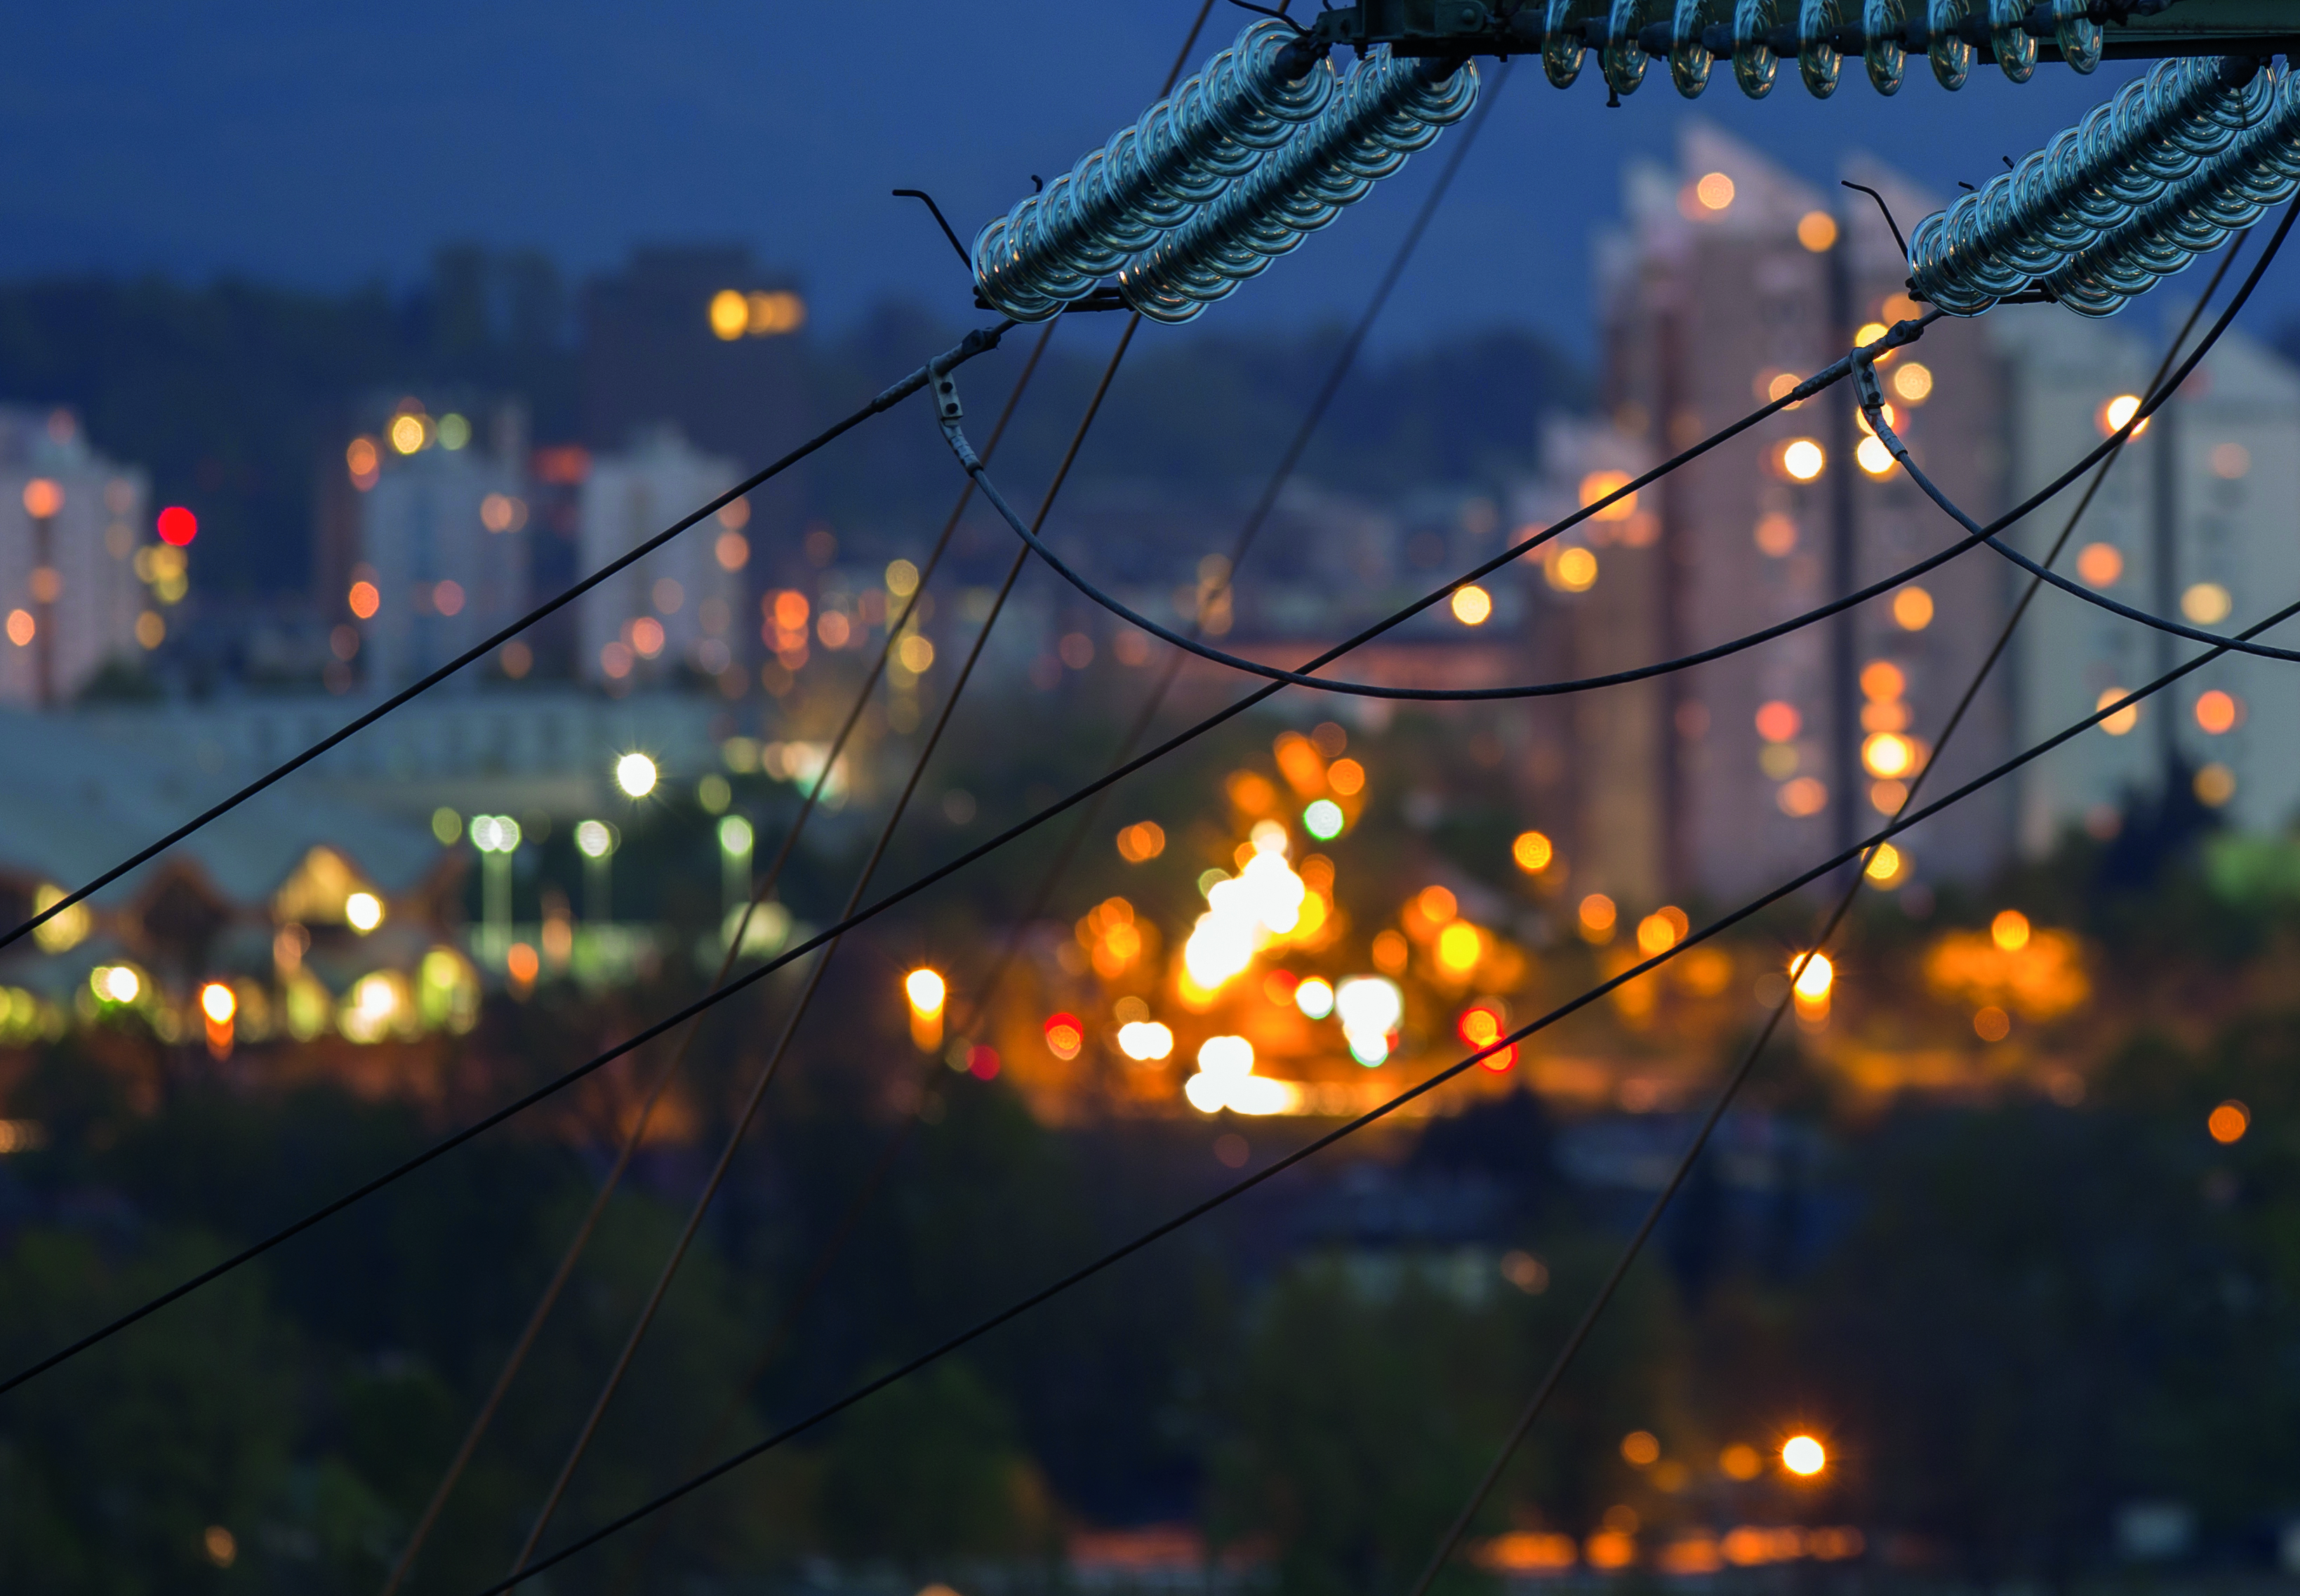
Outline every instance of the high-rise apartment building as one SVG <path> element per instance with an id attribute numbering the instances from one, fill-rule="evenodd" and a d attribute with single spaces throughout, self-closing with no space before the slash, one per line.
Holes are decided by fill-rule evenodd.
<path id="1" fill-rule="evenodd" d="M 0 700 L 46 707 L 74 699 L 112 661 L 137 658 L 161 641 L 164 628 L 156 611 L 147 611 L 136 559 L 149 547 L 146 479 L 141 470 L 108 461 L 92 448 L 71 410 L 0 407 Z M 171 547 L 176 572 L 180 576 L 181 554 Z"/>
<path id="2" fill-rule="evenodd" d="M 2114 463 L 2055 569 L 2126 604 L 2218 630 L 2236 631 L 2300 595 L 2300 370 L 2232 329 Z M 2300 703 L 2285 663 L 2231 654 L 2028 768 L 2020 779 L 2020 831 L 2026 850 L 2041 852 L 2076 824 L 2104 834 L 2131 799 L 2159 793 L 2169 775 L 2246 829 L 2281 829 L 2300 808 Z M 2138 311 L 2111 320 L 2087 320 L 2045 305 L 1996 311 L 1984 323 L 2000 356 L 2007 390 L 2014 494 L 2023 497 L 2051 481 L 2122 421 L 2154 375 L 2177 314 L 2160 328 Z M 2012 656 L 2019 744 L 2035 743 L 2192 655 L 2200 645 L 2129 621 L 2048 586 L 2024 619 Z M 2064 529 L 2076 490 L 2025 520 L 2009 541 L 2039 559 Z M 2300 647 L 2300 633 L 2275 632 L 2262 641 Z"/>
<path id="3" fill-rule="evenodd" d="M 419 402 L 408 399 L 395 408 L 373 434 L 358 436 L 347 448 L 345 463 L 355 492 L 355 558 L 341 603 L 356 622 L 357 649 L 344 647 L 347 634 L 338 629 L 338 658 L 356 655 L 370 688 L 395 690 L 438 668 L 523 612 L 529 603 L 529 498 L 524 462 L 525 431 L 514 411 L 488 419 L 491 436 L 482 439 L 470 419 L 451 410 L 434 416 Z M 532 656 L 517 644 L 506 647 L 501 665 L 507 675 L 524 675 Z M 468 685 L 479 678 L 467 671 L 454 680 Z"/>
<path id="4" fill-rule="evenodd" d="M 746 617 L 748 504 L 738 501 L 648 554 L 579 599 L 579 675 L 615 690 L 688 671 L 716 678 L 738 692 L 756 616 Z M 597 569 L 732 486 L 741 475 L 735 461 L 692 448 L 674 426 L 663 425 L 643 432 L 626 452 L 594 455 L 580 493 L 578 544 L 579 564 L 586 572 Z"/>
<path id="5" fill-rule="evenodd" d="M 1629 902 L 1742 896 L 1805 868 L 1871 829 L 1894 809 L 2004 619 L 2008 586 L 2000 561 L 1968 553 L 1908 588 L 1757 646 L 1670 676 L 1585 695 L 1574 710 L 1581 790 L 1578 880 Z M 1627 171 L 1625 222 L 1596 251 L 1604 340 L 1602 404 L 1612 436 L 1586 445 L 1585 500 L 1639 463 L 1668 458 L 1780 393 L 1915 308 L 1903 296 L 1905 264 L 1877 209 L 1863 195 L 1820 192 L 1712 128 L 1689 126 L 1674 166 L 1638 162 Z M 1782 412 L 1671 474 L 1611 518 L 1590 521 L 1571 538 L 1595 560 L 1590 582 L 1563 584 L 1579 676 L 1691 653 L 1791 619 L 1912 562 L 1960 535 L 1865 430 L 1850 383 Z M 1997 357 L 1978 325 L 1942 321 L 1882 368 L 1897 428 L 1929 473 L 1976 516 L 1997 512 L 2008 462 Z M 1909 868 L 1920 876 L 1977 874 L 2000 860 L 2012 842 L 2010 797 L 1988 794 L 1905 839 Z M 2010 689 L 2001 675 L 1977 699 L 1931 784 L 1942 789 L 2004 755 Z M 1936 207 L 1894 174 L 1854 161 L 1846 175 L 1879 190 L 1904 220 Z"/>

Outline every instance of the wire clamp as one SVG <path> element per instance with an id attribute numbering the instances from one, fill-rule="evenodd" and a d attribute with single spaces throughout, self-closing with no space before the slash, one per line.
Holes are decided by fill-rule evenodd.
<path id="1" fill-rule="evenodd" d="M 935 406 L 937 418 L 945 436 L 963 467 L 971 474 L 980 471 L 981 464 L 959 426 L 965 413 L 954 373 L 957 362 L 949 355 L 936 357 L 928 363 L 928 386 Z"/>

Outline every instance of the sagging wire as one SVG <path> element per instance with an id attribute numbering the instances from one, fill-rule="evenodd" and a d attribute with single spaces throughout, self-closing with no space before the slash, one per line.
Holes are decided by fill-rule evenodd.
<path id="1" fill-rule="evenodd" d="M 128 873 L 155 858 L 296 771 L 486 656 L 522 632 L 646 556 L 683 532 L 783 473 L 867 420 L 887 411 L 926 385 L 928 367 L 922 366 L 875 395 L 870 402 L 622 555 L 585 577 L 452 660 L 70 893 L 0 935 L 2 950 Z M 1014 323 L 1011 320 L 970 333 L 943 358 L 959 364 L 991 351 Z"/>
<path id="2" fill-rule="evenodd" d="M 1564 1342 L 1467 1500 L 1445 1533 L 1412 1589 L 1412 1596 L 1424 1596 L 1453 1557 L 1508 1465 L 1540 1417 L 1657 1226 L 1796 1001 L 1795 993 L 1812 959 L 1826 954 L 1865 883 L 1870 852 L 1863 855 L 1810 948 L 1799 954 L 1789 971 L 1788 988 L 1751 1041 L 1631 1237 Z M 1895 810 L 1894 820 L 1901 823 L 2015 635 L 2041 584 L 2033 578 L 2000 629 L 1994 644 L 1971 676 L 1923 765 L 1913 773 Z M 2147 391 L 2150 395 L 2170 393 L 2165 378 L 2234 259 L 2234 251 L 2221 260 L 2206 289 L 2161 360 Z M 2121 447 L 2104 457 L 2046 557 L 2049 566 L 2065 548 L 2121 451 Z"/>
<path id="3" fill-rule="evenodd" d="M 2300 661 L 2300 650 L 2275 647 L 2248 641 L 2255 634 L 2250 630 L 2232 636 L 2184 624 L 2108 597 L 2036 561 L 1998 536 L 2002 525 L 1984 528 L 1944 493 L 1918 465 L 1886 419 L 1884 399 L 1872 369 L 1863 364 L 1855 368 L 1863 412 L 1878 436 L 1923 494 L 1970 534 L 1969 541 L 1979 541 L 2027 573 L 2102 610 L 2151 629 L 2242 654 L 2288 661 Z M 2170 397 L 2169 389 L 2151 396 L 2109 438 L 2113 445 L 2132 436 Z M 2300 212 L 2300 200 L 2294 201 L 2272 236 L 2264 260 L 2274 256 Z"/>
<path id="4" fill-rule="evenodd" d="M 848 919 L 816 933 L 730 981 L 718 992 L 700 997 L 406 1160 L 0 1381 L 0 1395 L 41 1375 L 396 1183 L 828 943 L 830 939 L 904 902 L 1261 703 L 1289 684 L 1281 681 L 1266 684 L 883 897 Z M 1530 543 L 1561 535 L 1621 498 L 1720 445 L 1792 401 L 1794 392 L 1678 453 L 1626 486 L 1567 516 Z M 1314 671 L 1370 643 L 1444 599 L 1461 584 L 1458 580 L 1371 624 L 1305 663 Z M 1997 524 L 2008 525 L 2065 487 L 2102 455 L 2096 449 Z M 1810 381 L 1823 389 L 1846 377 L 1850 362 L 1843 359 Z M 1866 590 L 1814 613 L 1815 619 L 1876 594 Z M 1716 649 L 1663 666 L 1662 670 L 1684 669 L 1719 654 Z M 1975 537 L 1924 564 L 1921 570 L 1981 540 Z M 1505 562 L 1521 548 L 1479 568 L 1482 572 Z M 1621 679 L 1641 679 L 1645 673 L 1628 673 Z M 1320 677 L 1304 676 L 1309 685 L 1322 685 Z"/>

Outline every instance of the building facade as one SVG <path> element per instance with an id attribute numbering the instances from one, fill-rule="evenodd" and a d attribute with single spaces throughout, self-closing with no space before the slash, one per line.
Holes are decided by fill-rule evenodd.
<path id="1" fill-rule="evenodd" d="M 750 553 L 747 504 L 740 500 L 656 549 L 579 598 L 578 668 L 581 679 L 618 690 L 690 672 L 739 685 L 759 625 L 746 599 L 746 573 Z M 730 488 L 741 476 L 734 461 L 697 452 L 668 423 L 641 433 L 625 453 L 595 455 L 579 493 L 578 550 L 582 570 L 596 571 Z"/>
<path id="2" fill-rule="evenodd" d="M 138 559 L 151 544 L 147 482 L 142 471 L 107 460 L 93 449 L 70 410 L 0 407 L 0 702 L 51 708 L 76 698 L 112 661 L 132 661 L 160 642 L 164 630 L 138 575 Z M 183 556 L 172 548 L 167 551 L 179 577 Z"/>

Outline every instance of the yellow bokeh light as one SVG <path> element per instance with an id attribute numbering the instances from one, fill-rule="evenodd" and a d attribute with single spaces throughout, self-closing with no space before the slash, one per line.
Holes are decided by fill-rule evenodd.
<path id="1" fill-rule="evenodd" d="M 2136 702 L 2106 716 L 2100 723 L 2100 729 L 2113 736 L 2121 736 L 2130 732 L 2138 725 L 2141 708 Z M 2096 701 L 2096 713 L 2128 696 L 2128 691 L 2119 686 L 2112 686 L 2103 690 Z"/>
<path id="2" fill-rule="evenodd" d="M 2181 594 L 2179 603 L 2183 615 L 2195 625 L 2212 627 L 2226 619 L 2232 610 L 2233 603 L 2229 591 L 2220 583 L 2200 582 L 2188 586 Z"/>
<path id="3" fill-rule="evenodd" d="M 655 762 L 643 753 L 632 752 L 622 756 L 617 761 L 613 773 L 618 787 L 628 796 L 634 799 L 644 797 L 654 788 L 659 777 Z"/>
<path id="4" fill-rule="evenodd" d="M 2207 1117 L 2207 1132 L 2216 1143 L 2231 1144 L 2242 1138 L 2248 1130 L 2250 1117 L 2249 1109 L 2239 1101 L 2229 1100 L 2216 1106 Z"/>
<path id="5" fill-rule="evenodd" d="M 1559 550 L 1545 565 L 1546 578 L 1553 588 L 1565 593 L 1581 593 L 1593 586 L 1598 576 L 1598 563 L 1594 553 L 1585 548 L 1572 546 Z"/>
<path id="6" fill-rule="evenodd" d="M 1856 346 L 1866 347 L 1887 337 L 1889 329 L 1884 323 L 1872 321 L 1862 325 L 1855 332 L 1854 341 Z"/>
<path id="7" fill-rule="evenodd" d="M 1896 395 L 1912 406 L 1921 404 L 1929 395 L 1935 385 L 1934 376 L 1929 368 L 1920 362 L 1912 362 L 1900 367 L 1893 372 L 1889 384 Z"/>
<path id="8" fill-rule="evenodd" d="M 1491 596 L 1480 586 L 1472 584 L 1458 588 L 1452 596 L 1449 605 L 1455 619 L 1466 626 L 1476 627 L 1484 623 L 1492 614 L 1493 605 Z"/>
<path id="9" fill-rule="evenodd" d="M 708 305 L 708 320 L 714 336 L 723 341 L 732 341 L 741 337 L 746 329 L 749 319 L 748 305 L 744 294 L 733 289 L 724 289 L 714 295 Z"/>
<path id="10" fill-rule="evenodd" d="M 2192 789 L 2199 801 L 2209 808 L 2221 808 L 2235 796 L 2238 783 L 2235 774 L 2226 763 L 2212 762 L 2200 768 L 2193 779 Z"/>
<path id="11" fill-rule="evenodd" d="M 1538 873 L 1547 869 L 1554 856 L 1554 844 L 1546 835 L 1538 830 L 1528 830 L 1519 835 L 1512 842 L 1512 857 L 1519 868 L 1529 874 Z"/>
<path id="12" fill-rule="evenodd" d="M 202 987 L 199 999 L 201 1010 L 212 1023 L 221 1026 L 231 1020 L 236 1011 L 237 1004 L 235 995 L 228 985 L 219 982 L 211 982 Z"/>
<path id="13" fill-rule="evenodd" d="M 1809 1477 L 1818 1474 L 1826 1467 L 1827 1458 L 1825 1450 L 1818 1440 L 1810 1435 L 1801 1434 L 1788 1438 L 1780 1451 L 1783 1466 L 1795 1475 Z"/>
<path id="14" fill-rule="evenodd" d="M 1878 436 L 1864 436 L 1855 448 L 1856 462 L 1863 472 L 1873 477 L 1880 477 L 1889 474 L 1898 463 L 1889 447 Z"/>
<path id="15" fill-rule="evenodd" d="M 1818 1002 L 1829 995 L 1834 981 L 1833 965 L 1825 954 L 1816 952 L 1808 956 L 1790 960 L 1795 994 L 1801 1002 Z"/>
<path id="16" fill-rule="evenodd" d="M 1676 943 L 1679 936 L 1679 927 L 1667 914 L 1657 912 L 1641 919 L 1637 927 L 1637 941 L 1641 951 L 1649 956 L 1657 955 L 1666 952 Z"/>
<path id="17" fill-rule="evenodd" d="M 393 420 L 388 432 L 388 442 L 396 451 L 404 455 L 411 455 L 420 451 L 424 445 L 427 429 L 421 418 L 415 414 L 403 413 Z"/>
<path id="18" fill-rule="evenodd" d="M 1862 746 L 1862 762 L 1871 776 L 1885 779 L 1898 778 L 1909 773 L 1917 763 L 1917 749 L 1910 739 L 1897 733 L 1879 732 L 1867 736 Z"/>
<path id="19" fill-rule="evenodd" d="M 346 923 L 356 932 L 364 935 L 373 930 L 382 923 L 385 912 L 383 904 L 377 895 L 368 892 L 362 891 L 350 894 L 346 900 L 344 911 Z"/>
<path id="20" fill-rule="evenodd" d="M 1712 171 L 1703 176 L 1695 185 L 1696 198 L 1706 209 L 1712 212 L 1722 212 L 1730 206 L 1736 195 L 1736 186 L 1730 177 L 1720 171 Z"/>
<path id="21" fill-rule="evenodd" d="M 1646 1467 L 1657 1461 L 1661 1455 L 1661 1447 L 1657 1438 L 1649 1432 L 1638 1429 L 1625 1436 L 1621 1444 L 1621 1457 L 1634 1467 Z"/>
<path id="22" fill-rule="evenodd" d="M 1889 660 L 1874 660 L 1865 664 L 1859 676 L 1859 684 L 1865 696 L 1874 702 L 1889 702 L 1899 698 L 1906 689 L 1905 673 Z"/>
<path id="23" fill-rule="evenodd" d="M 1908 586 L 1895 594 L 1891 608 L 1895 622 L 1905 630 L 1915 631 L 1922 630 L 1930 623 L 1935 612 L 1934 601 L 1928 591 L 1919 586 Z"/>
<path id="24" fill-rule="evenodd" d="M 1790 441 L 1782 446 L 1778 458 L 1780 469 L 1787 476 L 1798 482 L 1809 482 L 1820 478 L 1826 467 L 1826 453 L 1820 444 L 1811 438 L 1797 438 Z"/>
<path id="25" fill-rule="evenodd" d="M 1475 927 L 1464 921 L 1455 920 L 1443 928 L 1438 935 L 1436 944 L 1437 959 L 1441 967 L 1453 975 L 1464 975 L 1476 968 L 1483 954 L 1485 935 Z"/>
<path id="26" fill-rule="evenodd" d="M 1602 941 L 1610 938 L 1618 918 L 1618 909 L 1612 899 L 1603 894 L 1590 894 L 1584 897 L 1579 905 L 1578 915 L 1584 935 L 1593 940 Z"/>
<path id="27" fill-rule="evenodd" d="M 1621 493 L 1633 479 L 1626 471 L 1608 470 L 1589 472 L 1579 483 L 1579 503 L 1586 509 L 1617 493 L 1622 496 L 1595 511 L 1592 520 L 1615 521 L 1628 519 L 1635 511 L 1638 496 L 1636 492 Z"/>
<path id="28" fill-rule="evenodd" d="M 909 972 L 904 980 L 904 990 L 907 1001 L 912 1012 L 921 1016 L 929 1016 L 940 1013 L 946 1000 L 946 987 L 944 978 L 930 968 L 919 968 Z"/>
<path id="29" fill-rule="evenodd" d="M 2127 394 L 2115 396 L 2104 403 L 2096 414 L 2096 423 L 2103 435 L 2112 435 L 2126 426 L 2139 411 L 2141 401 L 2138 395 Z M 2137 438 L 2146 432 L 2149 422 L 2144 420 L 2133 428 L 2130 436 Z"/>
<path id="30" fill-rule="evenodd" d="M 1881 885 L 1893 884 L 1903 875 L 1905 856 L 1890 843 L 1877 845 L 1864 867 L 1864 874 L 1870 880 Z"/>
<path id="31" fill-rule="evenodd" d="M 2015 952 L 2028 946 L 2032 935 L 2032 927 L 2027 917 L 2018 910 L 2007 909 L 1996 914 L 1992 920 L 1990 929 L 1991 940 L 1997 948 L 2007 952 Z"/>
<path id="32" fill-rule="evenodd" d="M 1837 239 L 1838 229 L 1836 221 L 1827 212 L 1816 210 L 1802 215 L 1796 226 L 1796 236 L 1800 244 L 1810 252 L 1817 254 L 1825 252 L 1833 246 Z"/>

